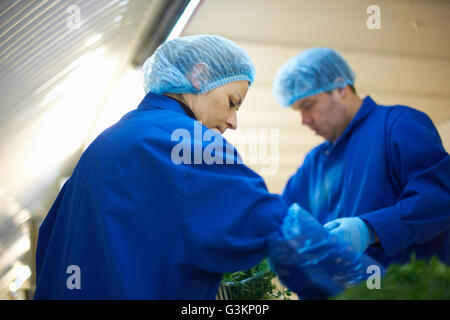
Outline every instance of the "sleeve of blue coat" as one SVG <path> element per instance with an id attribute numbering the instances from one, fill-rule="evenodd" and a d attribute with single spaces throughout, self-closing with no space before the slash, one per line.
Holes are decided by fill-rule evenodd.
<path id="1" fill-rule="evenodd" d="M 308 176 L 309 172 L 308 165 L 308 154 L 304 160 L 302 165 L 298 169 L 296 173 L 291 176 L 286 185 L 283 191 L 282 196 L 283 200 L 287 203 L 288 207 L 294 203 L 298 204 L 307 210 L 310 210 L 308 192 L 309 192 L 308 183 Z"/>
<path id="2" fill-rule="evenodd" d="M 180 195 L 180 203 L 178 215 L 181 222 L 183 236 L 185 240 L 185 254 L 188 264 L 200 270 L 217 273 L 230 272 L 247 269 L 257 264 L 268 254 L 269 238 L 281 225 L 283 219 L 287 212 L 287 207 L 279 195 L 269 193 L 262 178 L 243 164 L 239 163 L 233 147 L 226 143 L 227 151 L 222 164 L 215 163 L 183 164 L 178 167 L 182 176 L 178 181 L 177 191 Z M 203 153 L 208 150 L 203 146 Z"/>
<path id="3" fill-rule="evenodd" d="M 433 123 L 424 113 L 414 110 L 406 110 L 393 120 L 387 146 L 390 171 L 401 192 L 398 202 L 393 206 L 359 216 L 369 223 L 375 231 L 386 254 L 392 256 L 400 253 L 414 244 L 423 244 L 429 242 L 449 228 L 450 224 L 450 159 L 442 144 L 440 137 Z"/>

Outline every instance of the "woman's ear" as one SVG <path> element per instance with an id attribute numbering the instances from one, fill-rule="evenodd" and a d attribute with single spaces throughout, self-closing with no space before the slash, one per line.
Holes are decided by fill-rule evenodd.
<path id="1" fill-rule="evenodd" d="M 200 90 L 202 86 L 202 85 L 206 83 L 209 77 L 209 68 L 207 64 L 203 62 L 196 64 L 193 68 L 187 75 L 187 77 L 196 90 Z"/>

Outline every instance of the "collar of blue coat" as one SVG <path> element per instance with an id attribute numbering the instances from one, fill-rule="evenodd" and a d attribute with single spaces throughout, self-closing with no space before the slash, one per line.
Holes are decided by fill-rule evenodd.
<path id="1" fill-rule="evenodd" d="M 330 147 L 334 147 L 342 141 L 346 139 L 359 125 L 363 123 L 370 113 L 374 110 L 377 105 L 373 99 L 369 96 L 366 96 L 363 100 L 362 104 L 360 108 L 341 136 L 337 139 L 334 143 L 327 141 L 327 143 Z"/>
<path id="2" fill-rule="evenodd" d="M 192 111 L 188 106 L 181 102 L 173 98 L 163 95 L 153 93 L 149 92 L 144 98 L 139 105 L 138 109 L 152 108 L 165 109 L 184 114 L 196 120 L 196 118 Z"/>

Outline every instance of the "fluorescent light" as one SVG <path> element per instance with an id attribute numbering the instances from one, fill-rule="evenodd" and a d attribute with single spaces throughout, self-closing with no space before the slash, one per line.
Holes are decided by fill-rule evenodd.
<path id="1" fill-rule="evenodd" d="M 84 46 L 87 47 L 88 47 L 97 42 L 101 39 L 102 39 L 103 35 L 102 33 L 98 33 L 92 36 L 85 42 Z"/>
<path id="2" fill-rule="evenodd" d="M 188 5 L 185 9 L 170 33 L 167 38 L 166 41 L 168 41 L 177 38 L 181 33 L 190 19 L 193 13 L 199 4 L 201 0 L 191 0 Z"/>
<path id="3" fill-rule="evenodd" d="M 70 89 L 72 85 L 72 83 L 71 79 L 66 79 L 68 80 L 65 80 L 50 91 L 46 94 L 43 100 L 41 101 L 40 106 L 45 106 L 49 104 L 52 101 L 59 97 L 64 93 Z"/>
<path id="4" fill-rule="evenodd" d="M 28 265 L 22 266 L 16 265 L 13 269 L 13 273 L 15 273 L 16 277 L 16 279 L 10 283 L 9 288 L 9 289 L 11 293 L 15 293 L 20 289 L 21 289 L 26 280 L 31 277 L 31 271 Z"/>
<path id="5" fill-rule="evenodd" d="M 93 64 L 93 62 L 98 61 L 96 59 L 105 52 L 105 47 L 100 48 L 95 50 L 84 54 L 80 57 L 76 59 L 73 63 L 66 68 L 67 72 L 71 72 L 77 70 L 80 66 Z M 59 84 L 45 95 L 44 99 L 40 102 L 40 107 L 46 106 L 48 104 L 52 101 L 59 97 L 64 93 L 71 89 L 73 85 L 73 80 L 70 76 L 69 78 L 65 80 Z"/>

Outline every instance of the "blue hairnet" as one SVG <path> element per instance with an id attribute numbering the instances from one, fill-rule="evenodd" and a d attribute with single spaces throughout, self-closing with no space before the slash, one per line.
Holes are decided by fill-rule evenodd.
<path id="1" fill-rule="evenodd" d="M 332 90 L 354 84 L 355 74 L 341 55 L 337 51 L 327 48 L 312 48 L 304 51 L 287 61 L 278 71 L 275 78 L 272 90 L 273 95 L 281 106 L 290 106 L 299 99 L 314 95 L 323 92 Z"/>
<path id="2" fill-rule="evenodd" d="M 252 61 L 247 53 L 230 40 L 222 37 L 209 35 L 196 35 L 177 38 L 161 44 L 151 57 L 146 60 L 143 67 L 144 89 L 146 93 L 151 92 L 158 94 L 169 93 L 185 93 L 200 94 L 205 93 L 215 88 L 234 81 L 245 80 L 250 84 L 254 82 L 255 70 Z"/>

